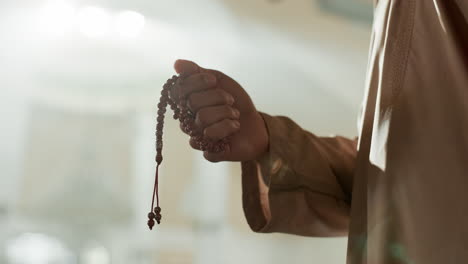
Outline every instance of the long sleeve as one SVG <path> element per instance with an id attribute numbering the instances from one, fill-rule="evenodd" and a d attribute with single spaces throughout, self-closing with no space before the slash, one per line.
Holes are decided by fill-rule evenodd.
<path id="1" fill-rule="evenodd" d="M 356 155 L 356 141 L 341 137 L 329 138 L 318 137 L 304 130 L 290 119 L 282 116 L 273 117 L 265 113 L 261 113 L 266 125 L 270 139 L 269 152 L 258 160 L 242 162 L 243 209 L 248 223 L 252 230 L 256 232 L 279 232 L 307 236 L 339 236 L 347 234 L 349 219 L 352 180 L 354 171 Z"/>

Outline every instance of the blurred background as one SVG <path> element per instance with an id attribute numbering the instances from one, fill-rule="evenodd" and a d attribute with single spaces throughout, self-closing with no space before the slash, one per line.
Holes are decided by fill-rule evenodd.
<path id="1" fill-rule="evenodd" d="M 240 163 L 209 163 L 188 146 L 188 137 L 181 133 L 176 122 L 170 119 L 166 122 L 164 160 L 161 170 L 160 189 L 163 223 L 150 232 L 146 226 L 154 175 L 154 136 L 156 107 L 162 85 L 173 73 L 173 63 L 177 58 L 190 59 L 205 67 L 223 71 L 239 82 L 252 97 L 258 109 L 273 115 L 287 115 L 308 130 L 320 135 L 338 134 L 350 137 L 357 136 L 356 122 L 363 93 L 372 17 L 372 0 L 105 0 L 0 0 L 0 243 L 0 263 L 11 264 L 151 264 L 224 264 L 345 263 L 347 238 L 309 238 L 280 234 L 255 234 L 249 228 L 242 212 L 240 170 Z"/>

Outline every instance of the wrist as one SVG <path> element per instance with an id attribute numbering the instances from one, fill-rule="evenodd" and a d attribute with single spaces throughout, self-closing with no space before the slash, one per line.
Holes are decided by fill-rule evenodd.
<path id="1" fill-rule="evenodd" d="M 270 147 L 269 141 L 270 143 L 269 133 L 266 122 L 264 118 L 261 113 L 257 111 L 257 115 L 260 129 L 259 130 L 259 149 L 258 153 L 255 158 L 255 160 L 259 161 L 265 159 L 266 156 L 268 156 Z"/>

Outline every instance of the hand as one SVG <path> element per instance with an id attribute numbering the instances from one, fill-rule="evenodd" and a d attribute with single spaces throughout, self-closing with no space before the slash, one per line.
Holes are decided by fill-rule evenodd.
<path id="1" fill-rule="evenodd" d="M 185 80 L 181 83 L 177 84 L 171 93 L 171 97 L 178 99 L 180 95 L 187 96 L 187 106 L 195 115 L 195 122 L 196 128 L 203 132 L 204 137 L 214 140 L 218 140 L 230 135 L 230 140 L 228 146 L 225 151 L 218 153 L 211 153 L 204 150 L 204 157 L 208 160 L 213 162 L 224 161 L 244 161 L 256 159 L 268 151 L 268 133 L 263 119 L 256 109 L 251 99 L 244 89 L 234 80 L 221 72 L 202 68 L 193 62 L 184 60 L 176 60 L 174 67 L 176 72 L 185 76 Z M 191 137 L 190 144 L 194 149 L 199 149 Z"/>

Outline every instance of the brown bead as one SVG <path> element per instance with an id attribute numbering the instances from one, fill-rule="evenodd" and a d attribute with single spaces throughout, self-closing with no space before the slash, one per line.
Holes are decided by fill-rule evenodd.
<path id="1" fill-rule="evenodd" d="M 156 222 L 152 219 L 149 219 L 147 223 L 150 230 L 152 230 L 153 226 L 154 228 L 155 223 Z"/>
<path id="2" fill-rule="evenodd" d="M 162 155 L 156 155 L 156 159 L 155 159 L 157 164 L 160 164 L 161 163 L 163 159 Z"/>
<path id="3" fill-rule="evenodd" d="M 155 214 L 154 212 L 150 212 L 149 214 L 148 212 L 148 218 L 150 219 L 154 219 L 156 215 Z"/>
<path id="4" fill-rule="evenodd" d="M 213 152 L 217 153 L 220 152 L 220 147 L 217 145 L 216 145 L 212 147 Z"/>
<path id="5" fill-rule="evenodd" d="M 159 207 L 157 207 L 154 209 L 155 213 L 155 218 L 159 225 L 160 223 L 160 222 L 162 218 L 162 216 L 160 212 L 161 212 L 161 208 Z"/>
<path id="6" fill-rule="evenodd" d="M 164 116 L 158 116 L 157 119 L 158 122 L 160 122 L 164 121 Z"/>

